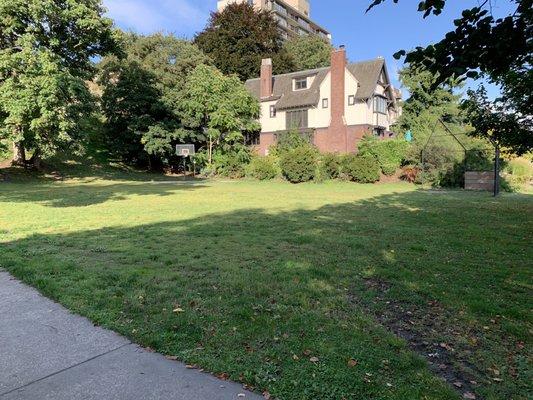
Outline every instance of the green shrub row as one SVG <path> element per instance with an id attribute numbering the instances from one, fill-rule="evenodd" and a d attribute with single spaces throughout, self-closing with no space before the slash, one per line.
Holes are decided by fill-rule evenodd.
<path id="1" fill-rule="evenodd" d="M 265 157 L 255 156 L 246 169 L 246 176 L 260 180 L 269 180 L 280 176 L 293 183 L 298 183 L 312 181 L 322 181 L 328 179 L 340 179 L 363 183 L 372 183 L 380 180 L 380 167 L 375 158 L 367 155 L 339 155 L 331 153 L 320 155 L 313 146 L 300 146 L 290 151 L 284 152 L 280 157 L 271 155 Z"/>
<path id="2" fill-rule="evenodd" d="M 335 153 L 320 154 L 318 150 L 305 135 L 295 132 L 289 132 L 277 137 L 277 144 L 270 149 L 270 155 L 264 157 L 256 156 L 241 152 L 233 154 L 214 154 L 213 163 L 210 170 L 204 168 L 204 172 L 236 178 L 244 176 L 260 180 L 269 180 L 280 176 L 292 183 L 298 183 L 312 181 L 322 181 L 328 179 L 340 179 L 363 183 L 372 183 L 378 181 L 382 173 L 391 176 L 401 166 L 408 144 L 402 140 L 388 140 L 384 141 L 371 137 L 366 137 L 361 141 L 359 154 L 340 155 Z"/>
<path id="3" fill-rule="evenodd" d="M 409 147 L 409 143 L 401 138 L 385 140 L 381 140 L 373 136 L 365 136 L 358 145 L 360 155 L 374 157 L 377 161 L 382 173 L 388 176 L 394 175 L 401 166 L 407 154 Z"/>

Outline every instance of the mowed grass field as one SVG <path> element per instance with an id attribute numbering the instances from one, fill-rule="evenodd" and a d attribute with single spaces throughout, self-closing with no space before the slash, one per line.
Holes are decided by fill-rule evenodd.
<path id="1" fill-rule="evenodd" d="M 283 182 L 211 181 L 180 183 L 170 180 L 150 182 L 151 176 L 113 177 L 0 183 L 0 266 L 68 308 L 126 336 L 140 344 L 224 378 L 242 382 L 254 390 L 277 399 L 461 399 L 529 399 L 532 393 L 532 270 L 533 196 L 506 193 L 496 200 L 486 193 L 421 190 L 407 184 L 362 185 L 338 182 L 292 185 Z"/>

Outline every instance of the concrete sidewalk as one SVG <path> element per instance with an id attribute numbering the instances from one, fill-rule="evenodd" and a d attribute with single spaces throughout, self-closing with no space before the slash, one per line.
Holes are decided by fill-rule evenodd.
<path id="1" fill-rule="evenodd" d="M 87 319 L 72 314 L 66 309 L 42 296 L 35 290 L 21 283 L 5 272 L 0 270 L 0 400 L 46 400 L 97 400 L 204 400 L 247 399 L 258 400 L 262 397 L 243 390 L 241 385 L 220 380 L 208 374 L 186 368 L 184 364 L 169 360 L 158 354 L 148 352 L 115 333 L 95 326 Z"/>

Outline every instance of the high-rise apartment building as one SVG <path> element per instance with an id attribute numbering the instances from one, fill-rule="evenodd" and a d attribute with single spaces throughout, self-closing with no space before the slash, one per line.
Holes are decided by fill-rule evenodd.
<path id="1" fill-rule="evenodd" d="M 316 34 L 326 39 L 331 40 L 331 36 L 329 32 L 314 22 L 310 18 L 310 7 L 309 0 L 218 0 L 218 11 L 223 11 L 230 3 L 241 3 L 246 2 L 254 6 L 258 9 L 272 11 L 282 32 L 282 36 L 286 39 L 299 35 L 303 35 Z"/>

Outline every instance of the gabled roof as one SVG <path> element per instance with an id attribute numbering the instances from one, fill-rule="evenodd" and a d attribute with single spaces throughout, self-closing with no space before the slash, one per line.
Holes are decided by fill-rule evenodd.
<path id="1" fill-rule="evenodd" d="M 354 77 L 355 77 L 359 84 L 356 94 L 356 99 L 368 99 L 374 94 L 380 75 L 383 70 L 385 64 L 383 58 L 378 58 L 378 59 L 348 64 L 347 68 Z"/>
<path id="2" fill-rule="evenodd" d="M 317 106 L 320 99 L 320 86 L 330 70 L 330 67 L 308 70 L 273 76 L 273 96 L 265 100 L 260 98 L 260 78 L 251 79 L 246 82 L 246 86 L 251 93 L 261 101 L 267 101 L 278 100 L 276 104 L 276 109 L 284 109 L 313 106 Z M 373 60 L 347 64 L 348 71 L 355 77 L 359 84 L 356 94 L 356 99 L 368 99 L 373 95 L 381 73 L 384 67 L 384 61 L 382 58 Z M 293 91 L 293 79 L 308 76 L 316 76 L 309 89 Z"/>

